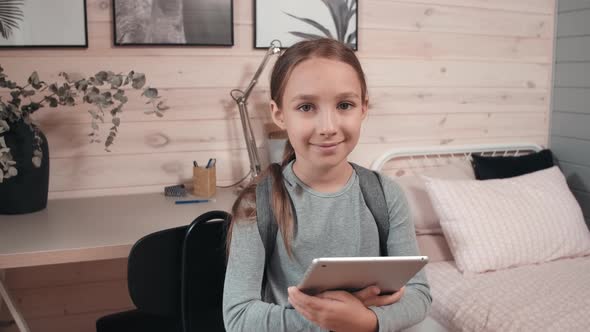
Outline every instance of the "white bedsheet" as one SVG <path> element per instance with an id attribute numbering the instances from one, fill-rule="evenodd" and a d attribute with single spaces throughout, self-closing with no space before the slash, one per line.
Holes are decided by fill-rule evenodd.
<path id="1" fill-rule="evenodd" d="M 429 315 L 452 331 L 590 331 L 590 256 L 571 259 L 563 259 L 543 264 L 526 266 L 481 274 L 460 274 L 453 261 L 431 263 L 427 265 L 426 271 L 434 301 Z"/>

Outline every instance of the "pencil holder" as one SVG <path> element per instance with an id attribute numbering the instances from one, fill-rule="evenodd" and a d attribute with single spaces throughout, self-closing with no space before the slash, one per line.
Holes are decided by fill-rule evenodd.
<path id="1" fill-rule="evenodd" d="M 216 166 L 207 168 L 201 167 L 193 167 L 193 193 L 195 196 L 208 198 L 214 196 L 216 192 Z"/>

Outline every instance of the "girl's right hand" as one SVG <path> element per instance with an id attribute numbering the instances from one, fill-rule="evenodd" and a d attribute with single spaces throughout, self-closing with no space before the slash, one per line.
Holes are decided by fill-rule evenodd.
<path id="1" fill-rule="evenodd" d="M 370 286 L 361 290 L 351 293 L 353 295 L 365 305 L 365 307 L 374 306 L 382 306 L 391 304 L 399 301 L 403 295 L 405 288 L 404 286 L 398 291 L 392 294 L 383 295 L 379 295 L 380 289 L 376 286 Z"/>

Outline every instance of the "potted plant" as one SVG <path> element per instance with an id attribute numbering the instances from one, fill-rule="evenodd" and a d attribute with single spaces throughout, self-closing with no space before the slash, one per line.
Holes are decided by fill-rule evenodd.
<path id="1" fill-rule="evenodd" d="M 98 124 L 105 123 L 105 116 L 110 116 L 111 127 L 108 135 L 104 141 L 106 151 L 115 141 L 120 123 L 120 115 L 128 98 L 125 94 L 125 87 L 130 85 L 133 89 L 142 90 L 141 96 L 147 98 L 146 104 L 151 104 L 151 108 L 144 113 L 162 117 L 164 112 L 168 108 L 163 101 L 159 101 L 158 89 L 145 87 L 146 79 L 144 74 L 131 71 L 126 74 L 116 74 L 111 71 L 101 71 L 91 77 L 76 77 L 72 74 L 60 73 L 61 81 L 49 84 L 41 80 L 36 72 L 31 73 L 26 85 L 22 86 L 9 79 L 0 65 L 0 214 L 17 214 L 37 211 L 45 208 L 47 201 L 49 170 L 49 153 L 47 141 L 40 129 L 33 123 L 31 115 L 44 107 L 56 108 L 62 106 L 73 106 L 84 103 L 94 105 L 95 109 L 88 111 L 91 118 L 91 131 L 89 135 L 90 142 L 101 143 Z"/>
<path id="2" fill-rule="evenodd" d="M 351 20 L 356 15 L 357 7 L 357 0 L 321 0 L 329 10 L 336 30 L 336 37 L 332 34 L 329 28 L 314 20 L 297 16 L 290 13 L 286 13 L 287 15 L 310 25 L 319 30 L 322 34 L 307 33 L 294 31 L 289 31 L 293 35 L 305 39 L 330 38 L 335 39 L 347 45 L 351 48 L 355 49 L 356 39 L 356 30 L 347 34 Z"/>

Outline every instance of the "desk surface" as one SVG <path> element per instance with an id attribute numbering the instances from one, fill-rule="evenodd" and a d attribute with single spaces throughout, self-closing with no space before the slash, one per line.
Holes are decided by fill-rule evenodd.
<path id="1" fill-rule="evenodd" d="M 35 213 L 20 215 L 0 215 L 0 269 L 29 266 L 86 261 L 127 257 L 133 244 L 143 236 L 156 231 L 188 224 L 202 213 L 212 210 L 223 210 L 229 212 L 236 197 L 231 189 L 217 189 L 214 202 L 174 205 L 175 198 L 166 197 L 162 194 L 136 194 L 132 195 L 50 200 L 46 209 Z"/>

